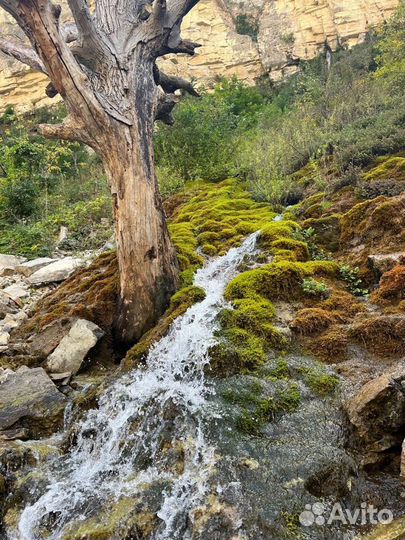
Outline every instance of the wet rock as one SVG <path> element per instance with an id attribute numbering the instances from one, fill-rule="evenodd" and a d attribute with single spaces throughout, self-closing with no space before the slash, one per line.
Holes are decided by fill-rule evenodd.
<path id="1" fill-rule="evenodd" d="M 370 531 L 366 534 L 361 536 L 356 536 L 354 540 L 405 540 L 405 518 L 404 516 L 394 520 L 388 524 L 381 524 L 377 526 Z"/>
<path id="2" fill-rule="evenodd" d="M 390 270 L 397 265 L 405 263 L 405 252 L 393 252 L 395 253 L 369 255 L 368 260 L 368 264 L 371 269 L 378 280 L 381 275 Z"/>
<path id="3" fill-rule="evenodd" d="M 3 289 L 3 292 L 7 294 L 9 296 L 14 300 L 19 300 L 19 299 L 28 297 L 30 294 L 27 288 L 19 284 L 15 283 Z"/>
<path id="4" fill-rule="evenodd" d="M 26 262 L 21 264 L 16 267 L 17 272 L 18 272 L 26 277 L 28 277 L 38 270 L 50 264 L 55 262 L 55 259 L 47 257 L 40 257 Z"/>
<path id="5" fill-rule="evenodd" d="M 401 431 L 405 425 L 405 367 L 394 372 L 384 374 L 366 383 L 360 390 L 346 405 L 346 410 L 350 421 L 356 428 L 361 439 L 368 445 L 370 450 L 374 452 L 382 452 L 402 442 Z"/>
<path id="6" fill-rule="evenodd" d="M 27 428 L 30 436 L 34 437 L 44 434 L 50 434 L 59 424 L 62 419 L 64 409 L 67 403 L 67 399 L 57 388 L 48 376 L 43 368 L 28 369 L 24 366 L 12 374 L 8 374 L 6 380 L 0 384 L 0 430 L 7 430 L 11 428 Z"/>
<path id="7" fill-rule="evenodd" d="M 71 328 L 68 334 L 64 337 L 56 348 L 46 361 L 46 366 L 47 370 L 53 373 L 60 373 L 69 372 L 73 374 L 78 372 L 86 355 L 104 333 L 97 325 L 84 319 L 78 319 Z"/>
<path id="8" fill-rule="evenodd" d="M 41 285 L 49 283 L 62 281 L 66 279 L 78 268 L 84 263 L 82 258 L 66 257 L 43 267 L 33 273 L 27 280 L 33 285 Z"/>

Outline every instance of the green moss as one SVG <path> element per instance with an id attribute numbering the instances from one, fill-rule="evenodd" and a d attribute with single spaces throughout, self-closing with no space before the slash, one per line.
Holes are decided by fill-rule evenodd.
<path id="1" fill-rule="evenodd" d="M 290 238 L 282 238 L 272 242 L 271 247 L 276 250 L 287 250 L 293 252 L 295 257 L 295 260 L 300 261 L 306 261 L 309 259 L 309 255 L 308 246 L 306 242 L 301 241 Z"/>
<path id="2" fill-rule="evenodd" d="M 398 156 L 393 156 L 386 158 L 380 158 L 376 160 L 377 164 L 370 169 L 363 176 L 363 180 L 372 182 L 379 180 L 393 179 L 401 182 L 405 182 L 405 158 Z"/>
<path id="3" fill-rule="evenodd" d="M 311 390 L 315 393 L 319 395 L 327 395 L 333 393 L 336 389 L 340 382 L 338 377 L 334 375 L 329 374 L 320 368 L 319 369 L 313 368 L 301 368 L 300 371 L 304 378 L 304 381 Z"/>
<path id="4" fill-rule="evenodd" d="M 217 374 L 224 374 L 241 372 L 242 373 L 253 371 L 264 364 L 267 358 L 262 340 L 256 336 L 240 328 L 230 328 L 221 331 L 218 344 L 210 348 L 211 368 Z"/>
<path id="5" fill-rule="evenodd" d="M 226 390 L 222 395 L 225 400 L 241 408 L 240 414 L 237 416 L 236 423 L 237 429 L 241 432 L 248 435 L 260 435 L 265 424 L 275 420 L 284 414 L 296 411 L 299 406 L 301 401 L 301 397 L 298 386 L 294 383 L 287 383 L 283 381 L 275 390 L 274 394 L 270 396 L 263 394 L 263 388 L 259 383 L 253 382 L 246 390 L 238 391 L 230 389 Z"/>
<path id="6" fill-rule="evenodd" d="M 221 238 L 219 234 L 215 232 L 207 231 L 198 235 L 197 238 L 198 243 L 201 245 L 213 242 L 218 240 Z"/>
<path id="7" fill-rule="evenodd" d="M 180 288 L 184 288 L 192 285 L 194 280 L 195 271 L 192 267 L 182 271 L 179 276 L 180 282 Z"/>
<path id="8" fill-rule="evenodd" d="M 205 244 L 201 247 L 201 251 L 206 255 L 211 256 L 215 256 L 218 252 L 217 248 L 213 245 L 209 244 Z"/>
<path id="9" fill-rule="evenodd" d="M 275 367 L 267 371 L 267 376 L 271 379 L 288 379 L 290 375 L 290 373 L 287 361 L 283 358 L 278 358 L 280 359 L 277 359 Z"/>
<path id="10" fill-rule="evenodd" d="M 200 302 L 205 299 L 206 295 L 205 291 L 201 288 L 196 286 L 188 286 L 174 294 L 171 299 L 170 306 L 172 308 L 176 308 L 181 305 L 185 305 L 189 307 L 195 303 Z"/>

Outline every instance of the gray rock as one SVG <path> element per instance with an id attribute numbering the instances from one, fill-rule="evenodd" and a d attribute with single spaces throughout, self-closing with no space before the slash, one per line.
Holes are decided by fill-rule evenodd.
<path id="1" fill-rule="evenodd" d="M 10 334 L 7 332 L 0 332 L 0 346 L 5 346 L 7 345 L 10 338 Z"/>
<path id="2" fill-rule="evenodd" d="M 396 253 L 368 255 L 368 265 L 373 271 L 377 278 L 378 278 L 384 273 L 392 269 L 396 265 L 405 263 L 405 252 L 394 252 Z"/>
<path id="3" fill-rule="evenodd" d="M 19 284 L 15 283 L 3 289 L 3 292 L 7 294 L 9 296 L 14 300 L 16 300 L 30 296 L 29 292 L 26 288 Z"/>
<path id="4" fill-rule="evenodd" d="M 66 279 L 78 268 L 84 263 L 82 258 L 66 257 L 41 268 L 33 273 L 28 279 L 29 282 L 34 285 L 41 285 L 49 283 L 62 281 Z"/>
<path id="5" fill-rule="evenodd" d="M 0 319 L 2 319 L 8 314 L 14 314 L 18 312 L 19 308 L 16 302 L 9 296 L 1 291 L 0 292 Z"/>
<path id="6" fill-rule="evenodd" d="M 18 265 L 27 260 L 25 259 L 27 258 L 14 256 L 15 255 L 0 254 L 0 270 L 7 268 L 11 269 L 15 269 Z"/>
<path id="7" fill-rule="evenodd" d="M 46 367 L 49 372 L 54 373 L 59 373 L 70 372 L 74 374 L 78 372 L 86 355 L 97 342 L 99 338 L 103 336 L 103 331 L 95 324 L 84 319 L 78 319 L 71 328 L 68 334 L 64 337 L 56 348 L 46 361 Z"/>
<path id="8" fill-rule="evenodd" d="M 27 277 L 28 277 L 38 270 L 46 266 L 55 262 L 55 260 L 51 258 L 47 257 L 41 257 L 30 261 L 24 262 L 26 263 L 21 264 L 16 267 L 17 272 Z"/>
<path id="9" fill-rule="evenodd" d="M 0 430 L 6 430 L 19 427 L 28 429 L 30 435 L 34 436 L 52 433 L 63 418 L 63 412 L 68 400 L 56 387 L 43 368 L 30 369 L 24 366 L 12 374 L 8 374 L 7 378 L 0 386 Z"/>

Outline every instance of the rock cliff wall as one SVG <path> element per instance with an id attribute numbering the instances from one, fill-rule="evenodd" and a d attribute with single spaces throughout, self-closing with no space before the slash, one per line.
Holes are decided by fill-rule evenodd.
<path id="1" fill-rule="evenodd" d="M 183 35 L 202 44 L 195 57 L 169 57 L 162 59 L 166 72 L 182 75 L 208 85 L 219 76 L 236 76 L 249 84 L 259 77 L 267 74 L 276 81 L 296 70 L 296 65 L 300 59 L 306 60 L 314 57 L 328 45 L 333 51 L 338 46 L 352 46 L 362 41 L 368 31 L 389 18 L 398 4 L 398 0 L 238 0 L 202 0 L 183 22 Z M 34 73 L 18 63 L 7 58 L 0 53 L 0 111 L 7 105 L 14 105 L 20 110 L 28 110 L 51 102 L 44 94 L 45 77 Z M 7 14 L 0 9 L 0 34 L 21 38 L 20 32 Z M 251 35 L 241 35 L 241 31 Z"/>

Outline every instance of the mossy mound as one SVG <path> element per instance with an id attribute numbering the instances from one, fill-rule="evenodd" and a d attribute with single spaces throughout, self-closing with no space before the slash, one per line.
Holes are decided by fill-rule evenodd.
<path id="1" fill-rule="evenodd" d="M 382 275 L 378 288 L 371 296 L 371 301 L 375 303 L 384 305 L 386 303 L 397 303 L 405 298 L 405 265 L 396 265 L 396 266 Z"/>
<path id="2" fill-rule="evenodd" d="M 240 245 L 244 236 L 259 230 L 272 221 L 276 214 L 268 203 L 255 203 L 241 181 L 230 179 L 214 185 L 210 183 L 198 184 L 193 188 L 193 196 L 174 213 L 169 227 L 173 242 L 177 250 L 181 270 L 200 267 L 204 260 L 198 253 L 198 247 L 203 254 L 210 256 L 226 253 L 229 249 Z"/>
<path id="3" fill-rule="evenodd" d="M 388 198 L 388 197 L 381 196 L 374 199 L 362 202 L 356 205 L 348 212 L 342 216 L 342 226 L 341 243 L 352 242 L 354 238 L 359 238 L 358 243 L 362 242 L 375 247 L 379 245 L 386 250 L 398 245 L 405 238 L 403 230 L 405 206 L 405 197 L 401 196 Z"/>
<path id="4" fill-rule="evenodd" d="M 316 236 L 316 242 L 324 248 L 332 252 L 337 251 L 339 247 L 340 236 L 341 232 L 341 214 L 332 214 L 330 215 L 307 219 L 303 222 L 302 226 L 306 229 L 313 229 Z"/>
<path id="5" fill-rule="evenodd" d="M 307 348 L 317 357 L 328 363 L 338 363 L 347 359 L 348 353 L 348 347 L 349 341 L 346 329 L 337 326 L 331 328 L 318 337 L 312 340 L 307 343 Z"/>
<path id="6" fill-rule="evenodd" d="M 367 317 L 353 324 L 349 332 L 350 337 L 363 346 L 372 353 L 380 355 L 400 356 L 405 354 L 405 320 L 402 315 L 379 315 L 371 317 Z"/>
<path id="7" fill-rule="evenodd" d="M 371 182 L 382 180 L 394 180 L 405 183 L 405 158 L 402 156 L 390 156 L 389 158 L 385 157 L 377 158 L 372 167 L 367 170 L 363 175 L 363 179 L 366 181 Z"/>
<path id="8" fill-rule="evenodd" d="M 227 287 L 225 293 L 225 297 L 231 301 L 250 297 L 261 296 L 269 300 L 290 299 L 293 294 L 297 298 L 302 292 L 302 282 L 305 277 L 320 276 L 337 276 L 338 272 L 338 265 L 331 261 L 322 261 L 296 262 L 286 260 L 274 263 L 244 273 L 236 277 Z"/>
<path id="9" fill-rule="evenodd" d="M 310 257 L 307 243 L 302 241 L 297 240 L 290 238 L 281 238 L 272 242 L 271 246 L 277 256 L 283 255 L 289 257 L 289 254 L 286 252 L 291 252 L 294 260 L 303 262 L 307 261 Z"/>
<path id="10" fill-rule="evenodd" d="M 59 319 L 74 317 L 82 317 L 95 323 L 106 332 L 110 331 L 115 316 L 119 285 L 118 266 L 115 252 L 106 252 L 99 257 L 87 268 L 78 270 L 60 286 L 37 303 L 34 315 L 23 324 L 19 330 L 18 334 L 26 334 L 34 332 L 39 332 L 46 326 Z"/>
<path id="11" fill-rule="evenodd" d="M 331 326 L 336 320 L 333 314 L 321 308 L 307 308 L 299 311 L 290 326 L 293 330 L 298 332 L 302 335 L 309 335 L 322 332 Z"/>

